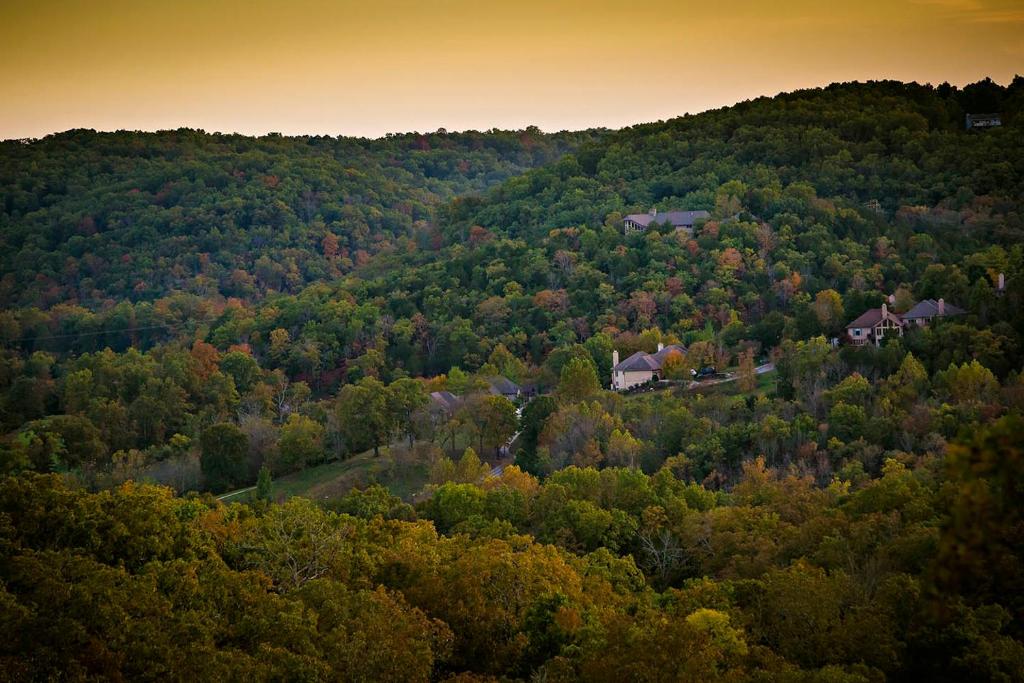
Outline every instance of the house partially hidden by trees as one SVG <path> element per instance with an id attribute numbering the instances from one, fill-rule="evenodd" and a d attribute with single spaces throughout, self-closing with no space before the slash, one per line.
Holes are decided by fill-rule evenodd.
<path id="1" fill-rule="evenodd" d="M 937 300 L 927 299 L 919 302 L 902 315 L 888 311 L 888 307 L 885 303 L 880 308 L 868 310 L 846 326 L 847 336 L 852 345 L 861 345 L 872 343 L 878 346 L 887 335 L 903 336 L 905 330 L 911 327 L 924 327 L 937 317 L 955 316 L 965 314 L 964 310 L 951 304 L 946 304 L 942 298 Z"/>
<path id="2" fill-rule="evenodd" d="M 619 363 L 619 351 L 613 351 L 612 360 L 612 389 L 621 391 L 653 380 L 663 378 L 665 361 L 671 354 L 676 353 L 682 356 L 686 353 L 685 347 L 673 344 L 665 345 L 659 343 L 657 352 L 653 354 L 642 351 L 638 351 Z"/>
<path id="3" fill-rule="evenodd" d="M 487 379 L 489 391 L 492 395 L 500 395 L 513 401 L 521 396 L 521 387 L 506 377 L 502 376 L 494 376 Z"/>
<path id="4" fill-rule="evenodd" d="M 455 413 L 461 405 L 463 399 L 448 391 L 436 391 L 430 393 L 429 397 L 430 403 L 430 408 L 432 412 L 444 413 L 450 415 Z"/>
<path id="5" fill-rule="evenodd" d="M 647 214 L 629 214 L 623 218 L 624 232 L 628 234 L 645 230 L 652 225 L 670 225 L 677 230 L 683 230 L 691 233 L 696 222 L 708 219 L 710 215 L 708 211 L 701 210 L 695 211 L 670 211 L 659 213 L 656 208 L 652 208 Z"/>
<path id="6" fill-rule="evenodd" d="M 946 304 L 942 298 L 937 300 L 931 299 L 926 299 L 919 302 L 908 311 L 900 315 L 901 319 L 906 323 L 918 326 L 925 326 L 936 317 L 955 316 L 962 315 L 966 313 L 963 309 L 951 304 Z"/>
<path id="7" fill-rule="evenodd" d="M 966 114 L 965 127 L 967 130 L 978 129 L 984 129 L 1002 126 L 1001 114 L 995 113 L 971 114 Z"/>

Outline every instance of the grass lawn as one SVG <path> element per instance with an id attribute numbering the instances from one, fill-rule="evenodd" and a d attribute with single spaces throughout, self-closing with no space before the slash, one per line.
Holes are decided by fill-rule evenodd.
<path id="1" fill-rule="evenodd" d="M 720 393 L 727 395 L 733 395 L 746 397 L 770 394 L 774 392 L 777 380 L 777 370 L 770 370 L 772 371 L 757 375 L 757 384 L 753 391 L 747 392 L 740 391 L 739 382 L 735 381 L 714 385 L 700 391 L 705 394 Z"/>
<path id="2" fill-rule="evenodd" d="M 272 495 L 276 501 L 298 496 L 320 501 L 341 496 L 356 487 L 364 487 L 372 483 L 379 483 L 404 500 L 409 500 L 426 485 L 429 474 L 428 464 L 396 458 L 388 448 L 382 448 L 380 457 L 374 457 L 372 450 L 354 456 L 348 459 L 326 463 L 274 479 L 272 483 Z M 225 502 L 244 502 L 254 495 L 254 491 L 243 491 L 223 497 Z"/>

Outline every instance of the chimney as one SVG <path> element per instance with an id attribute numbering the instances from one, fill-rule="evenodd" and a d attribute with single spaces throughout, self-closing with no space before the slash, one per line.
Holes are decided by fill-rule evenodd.
<path id="1" fill-rule="evenodd" d="M 664 349 L 664 344 L 661 342 L 660 341 L 657 345 L 657 351 L 660 352 Z"/>
<path id="2" fill-rule="evenodd" d="M 612 360 L 613 368 L 619 364 L 619 354 L 617 350 L 613 350 L 612 356 Z"/>
<path id="3" fill-rule="evenodd" d="M 939 298 L 937 302 L 938 314 L 940 316 L 945 316 L 945 304 L 943 298 Z"/>
<path id="4" fill-rule="evenodd" d="M 1001 272 L 998 276 L 998 280 L 997 291 L 1002 292 L 1005 288 L 1005 275 Z"/>
<path id="5" fill-rule="evenodd" d="M 885 318 L 888 314 L 888 308 L 887 306 L 884 302 L 881 307 L 881 309 L 882 317 Z"/>
<path id="6" fill-rule="evenodd" d="M 657 209 L 656 207 L 652 207 L 649 212 L 652 217 L 655 216 L 657 216 Z"/>

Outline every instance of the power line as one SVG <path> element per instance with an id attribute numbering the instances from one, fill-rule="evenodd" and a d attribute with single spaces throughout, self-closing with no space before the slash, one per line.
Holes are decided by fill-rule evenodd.
<path id="1" fill-rule="evenodd" d="M 8 341 L 12 344 L 15 343 L 44 340 L 52 340 L 70 338 L 122 333 L 125 332 L 133 332 L 156 329 L 175 329 L 181 326 L 179 322 L 178 324 L 171 324 L 155 325 L 109 330 L 105 330 L 62 334 L 31 337 L 26 337 Z"/>

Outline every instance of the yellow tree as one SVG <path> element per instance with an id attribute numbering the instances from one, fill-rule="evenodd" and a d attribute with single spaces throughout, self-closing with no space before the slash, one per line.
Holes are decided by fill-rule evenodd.
<path id="1" fill-rule="evenodd" d="M 738 381 L 741 392 L 750 392 L 755 390 L 757 385 L 757 378 L 753 350 L 749 349 L 740 354 L 738 374 Z"/>
<path id="2" fill-rule="evenodd" d="M 628 430 L 615 429 L 610 435 L 606 451 L 606 458 L 609 465 L 628 467 L 632 469 L 636 468 L 642 445 Z"/>
<path id="3" fill-rule="evenodd" d="M 834 290 L 828 289 L 818 292 L 812 305 L 812 309 L 819 322 L 823 331 L 829 334 L 834 334 L 843 323 L 844 311 L 841 296 Z"/>
<path id="4" fill-rule="evenodd" d="M 684 379 L 687 375 L 687 370 L 683 354 L 676 350 L 672 350 L 666 356 L 662 364 L 662 370 L 666 379 Z"/>

